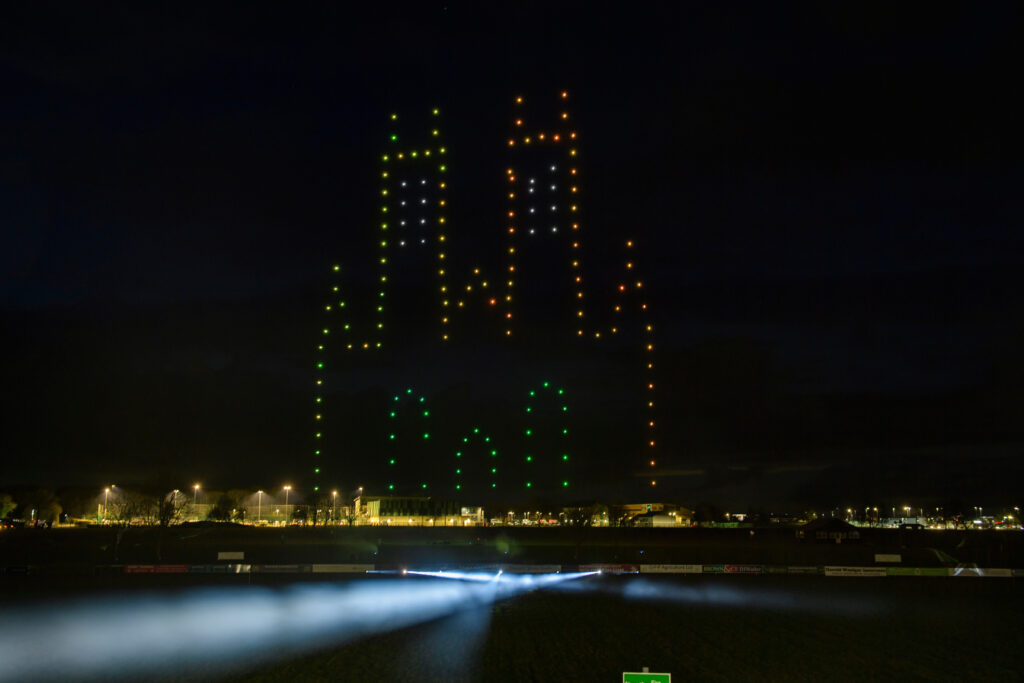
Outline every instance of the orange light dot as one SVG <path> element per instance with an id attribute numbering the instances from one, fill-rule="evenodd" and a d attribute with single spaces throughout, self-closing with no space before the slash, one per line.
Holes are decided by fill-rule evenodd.
<path id="1" fill-rule="evenodd" d="M 650 466 L 655 466 L 656 462 L 653 460 L 650 461 Z"/>
<path id="2" fill-rule="evenodd" d="M 567 99 L 568 95 L 567 91 L 563 91 L 561 94 L 561 96 L 563 99 Z"/>
<path id="3" fill-rule="evenodd" d="M 558 141 L 560 140 L 560 135 L 556 134 L 553 135 L 553 140 L 557 142 Z"/>
<path id="4" fill-rule="evenodd" d="M 523 122 L 522 121 L 521 119 L 517 119 L 515 122 L 516 127 L 517 126 L 521 126 Z"/>
<path id="5" fill-rule="evenodd" d="M 626 286 L 624 284 L 620 284 L 619 286 L 619 290 L 620 292 L 624 292 L 626 290 Z"/>
<path id="6" fill-rule="evenodd" d="M 496 305 L 496 299 L 492 298 L 489 300 L 489 304 L 493 306 Z"/>
<path id="7" fill-rule="evenodd" d="M 568 114 L 567 112 L 563 112 L 561 116 L 562 119 L 564 120 L 568 118 Z"/>
<path id="8" fill-rule="evenodd" d="M 656 486 L 656 481 L 654 480 L 651 481 L 651 486 Z"/>
<path id="9" fill-rule="evenodd" d="M 577 169 L 573 168 L 570 170 L 570 174 L 573 175 L 574 175 L 577 173 Z"/>
<path id="10" fill-rule="evenodd" d="M 517 96 L 516 98 L 516 102 L 517 104 L 521 104 L 523 103 L 523 99 L 522 96 Z"/>
<path id="11" fill-rule="evenodd" d="M 509 139 L 508 141 L 508 145 L 510 146 L 514 146 L 515 142 L 513 139 Z"/>
<path id="12" fill-rule="evenodd" d="M 539 140 L 544 140 L 545 137 L 543 133 L 541 133 L 537 136 Z"/>

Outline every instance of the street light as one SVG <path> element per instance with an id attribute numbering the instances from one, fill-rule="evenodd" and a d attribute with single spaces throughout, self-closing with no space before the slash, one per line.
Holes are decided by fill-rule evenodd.
<path id="1" fill-rule="evenodd" d="M 256 493 L 258 493 L 258 505 L 257 522 L 259 522 L 261 517 L 261 509 L 262 497 L 263 493 L 261 489 Z"/>
<path id="2" fill-rule="evenodd" d="M 108 517 L 108 501 L 111 487 L 107 487 L 104 491 L 104 497 L 103 518 L 103 522 L 106 522 Z"/>
<path id="3" fill-rule="evenodd" d="M 286 502 L 285 506 L 286 514 L 286 525 L 287 523 L 288 509 L 289 509 L 288 505 L 289 494 L 292 487 L 290 485 L 286 485 L 283 487 L 286 495 Z"/>
<path id="4" fill-rule="evenodd" d="M 338 491 L 333 489 L 332 494 L 332 522 L 336 521 L 336 506 Z"/>
<path id="5" fill-rule="evenodd" d="M 193 511 L 193 515 L 196 520 L 198 520 L 197 505 L 197 497 L 198 491 L 201 487 L 199 483 L 195 483 L 193 489 L 194 487 Z"/>

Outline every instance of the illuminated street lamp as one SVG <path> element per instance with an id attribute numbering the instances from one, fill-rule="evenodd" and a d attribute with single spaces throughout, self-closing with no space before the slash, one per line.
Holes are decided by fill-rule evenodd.
<path id="1" fill-rule="evenodd" d="M 331 515 L 332 522 L 336 520 L 336 507 L 338 491 L 333 489 L 332 494 L 332 517 Z"/>
<path id="2" fill-rule="evenodd" d="M 111 489 L 113 485 L 104 489 L 103 521 L 106 522 L 108 517 L 108 504 L 109 496 Z"/>
<path id="3" fill-rule="evenodd" d="M 286 485 L 283 487 L 285 492 L 286 498 L 285 508 L 286 512 L 286 525 L 288 520 L 288 515 L 289 503 L 288 503 L 290 491 L 293 488 L 289 485 Z"/>
<path id="4" fill-rule="evenodd" d="M 258 493 L 258 503 L 257 522 L 259 522 L 261 517 L 261 511 L 262 497 L 263 493 L 261 489 L 256 493 Z"/>
<path id="5" fill-rule="evenodd" d="M 197 521 L 198 520 L 197 505 L 197 499 L 198 491 L 201 487 L 199 483 L 195 483 L 193 487 L 194 488 L 193 511 L 193 515 Z"/>

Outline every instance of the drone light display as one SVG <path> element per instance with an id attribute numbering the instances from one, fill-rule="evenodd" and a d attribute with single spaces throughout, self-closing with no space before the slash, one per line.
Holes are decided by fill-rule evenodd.
<path id="1" fill-rule="evenodd" d="M 377 283 L 368 306 L 352 307 L 354 293 L 343 290 L 341 264 L 332 265 L 331 297 L 324 307 L 325 318 L 316 347 L 314 413 L 314 490 L 318 490 L 324 472 L 327 405 L 327 365 L 343 353 L 354 362 L 363 353 L 386 354 L 395 341 L 396 302 L 392 300 L 397 262 L 412 253 L 425 277 L 428 263 L 437 309 L 423 337 L 445 345 L 456 343 L 455 319 L 483 320 L 478 325 L 500 324 L 500 337 L 513 345 L 519 331 L 529 324 L 530 297 L 523 295 L 524 266 L 535 253 L 551 262 L 554 254 L 565 253 L 561 273 L 552 267 L 537 275 L 564 282 L 571 296 L 567 325 L 574 344 L 599 345 L 620 336 L 631 322 L 641 326 L 643 429 L 642 463 L 650 486 L 656 486 L 657 442 L 655 436 L 654 327 L 631 236 L 622 240 L 621 275 L 610 291 L 598 292 L 585 276 L 583 252 L 584 218 L 580 135 L 572 124 L 568 91 L 556 95 L 554 113 L 531 121 L 525 97 L 514 98 L 511 132 L 504 147 L 508 159 L 502 169 L 507 189 L 507 206 L 495 228 L 495 245 L 500 244 L 499 231 L 505 235 L 503 272 L 490 275 L 479 265 L 455 272 L 451 262 L 448 150 L 441 138 L 440 109 L 430 109 L 427 130 L 401 129 L 399 114 L 391 114 L 384 153 L 380 154 Z M 576 463 L 567 446 L 570 430 L 567 422 L 540 440 L 534 410 L 541 397 L 552 399 L 566 418 L 565 388 L 547 382 L 527 390 L 529 399 L 522 412 L 522 444 L 498 448 L 486 426 L 465 425 L 462 436 L 450 445 L 454 465 L 436 463 L 425 476 L 422 467 L 414 475 L 404 462 L 416 456 L 416 444 L 402 431 L 388 429 L 379 450 L 386 463 L 386 492 L 449 495 L 487 494 L 516 486 L 521 490 L 570 487 L 569 467 Z M 426 396 L 409 388 L 395 394 L 387 411 L 389 421 L 420 422 L 415 432 L 423 443 L 432 440 L 431 411 Z M 545 470 L 541 481 L 539 461 L 558 462 L 561 471 Z M 600 316 L 592 314 L 599 302 L 608 308 Z M 410 269 L 399 265 L 398 273 L 408 278 Z M 509 422 L 511 417 L 503 414 L 492 419 Z"/>

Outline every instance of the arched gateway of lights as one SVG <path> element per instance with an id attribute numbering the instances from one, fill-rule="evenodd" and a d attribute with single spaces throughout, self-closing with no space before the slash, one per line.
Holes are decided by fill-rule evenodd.
<path id="1" fill-rule="evenodd" d="M 340 475 L 353 476 L 353 462 L 377 461 L 359 475 L 369 491 L 389 494 L 484 498 L 516 489 L 521 493 L 570 489 L 579 456 L 572 452 L 569 399 L 571 387 L 542 379 L 536 382 L 520 378 L 521 391 L 504 403 L 516 413 L 484 416 L 480 424 L 467 423 L 456 433 L 434 432 L 438 414 L 452 420 L 427 392 L 408 386 L 396 387 L 379 410 L 383 425 L 375 452 L 355 454 L 328 438 L 329 370 L 341 366 L 342 371 L 378 361 L 401 343 L 410 344 L 409 335 L 398 333 L 399 321 L 423 320 L 422 342 L 451 348 L 469 337 L 470 320 L 478 341 L 482 330 L 507 347 L 530 332 L 531 310 L 552 305 L 551 284 L 562 290 L 556 308 L 565 312 L 559 334 L 575 348 L 620 344 L 627 337 L 642 359 L 630 377 L 632 399 L 642 420 L 626 464 L 633 474 L 640 472 L 647 486 L 657 486 L 653 325 L 631 235 L 620 236 L 619 277 L 598 291 L 584 260 L 587 227 L 582 203 L 584 176 L 580 163 L 580 135 L 573 125 L 568 92 L 560 92 L 537 108 L 515 96 L 509 135 L 503 145 L 508 160 L 503 169 L 507 207 L 495 213 L 489 249 L 500 245 L 504 255 L 489 271 L 477 262 L 462 270 L 452 264 L 453 247 L 461 236 L 450 221 L 449 152 L 442 134 L 440 109 L 431 109 L 420 127 L 408 125 L 400 115 L 391 113 L 385 151 L 380 155 L 375 288 L 371 291 L 349 292 L 341 264 L 331 266 L 332 280 L 316 351 L 313 469 L 313 491 Z M 495 423 L 516 423 L 518 436 L 509 444 L 490 434 Z M 416 282 L 417 296 L 403 296 L 401 283 Z M 592 246 L 607 253 L 609 245 L 594 237 Z M 479 244 L 479 231 L 465 238 Z M 547 286 L 530 286 L 543 279 Z"/>

